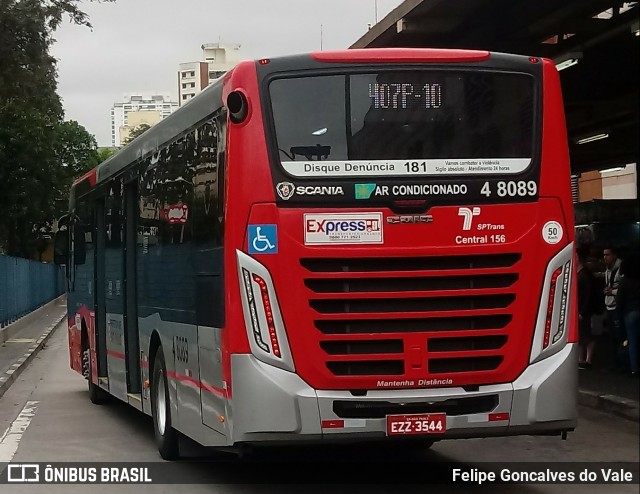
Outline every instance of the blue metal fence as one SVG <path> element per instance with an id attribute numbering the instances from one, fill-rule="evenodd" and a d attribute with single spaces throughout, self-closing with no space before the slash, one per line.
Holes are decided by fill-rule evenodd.
<path id="1" fill-rule="evenodd" d="M 45 263 L 0 255 L 0 327 L 3 327 L 28 313 L 45 304 L 64 293 L 65 283 L 64 268 L 51 263 Z"/>

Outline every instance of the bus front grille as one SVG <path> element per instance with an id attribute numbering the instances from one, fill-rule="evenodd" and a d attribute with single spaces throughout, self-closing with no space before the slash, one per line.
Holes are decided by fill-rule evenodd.
<path id="1" fill-rule="evenodd" d="M 515 300 L 515 294 L 505 294 L 503 295 L 492 295 L 436 297 L 398 298 L 355 298 L 346 300 L 340 299 L 311 300 L 310 304 L 313 309 L 320 313 L 334 314 L 339 313 L 343 314 L 354 313 L 400 313 L 446 311 L 458 311 L 478 309 L 501 309 L 507 307 Z"/>
<path id="2" fill-rule="evenodd" d="M 467 316 L 407 318 L 400 319 L 396 318 L 374 319 L 351 319 L 347 320 L 329 319 L 315 320 L 315 327 L 325 334 L 391 333 L 426 332 L 441 332 L 475 330 L 484 330 L 503 329 L 511 320 L 511 314 L 489 315 Z"/>
<path id="3" fill-rule="evenodd" d="M 317 340 L 324 360 L 324 367 L 335 377 L 358 376 L 392 376 L 396 378 L 434 375 L 442 378 L 446 374 L 496 371 L 502 363 L 509 340 L 509 328 L 513 320 L 519 274 L 516 266 L 522 257 L 516 253 L 482 255 L 381 258 L 303 258 L 300 262 L 306 273 L 303 282 L 309 293 L 308 303 L 312 311 Z"/>

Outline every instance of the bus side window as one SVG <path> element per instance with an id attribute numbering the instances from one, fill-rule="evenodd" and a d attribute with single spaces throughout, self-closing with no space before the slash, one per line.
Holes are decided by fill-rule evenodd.
<path id="1" fill-rule="evenodd" d="M 224 113 L 215 120 L 218 127 L 218 154 L 217 158 L 218 168 L 218 196 L 217 200 L 218 204 L 218 217 L 220 229 L 220 243 L 222 243 L 222 238 L 224 230 L 225 201 L 226 197 L 225 193 L 226 179 L 226 113 Z"/>
<path id="2" fill-rule="evenodd" d="M 194 181 L 194 205 L 192 213 L 193 227 L 193 256 L 196 279 L 196 315 L 198 325 L 210 327 L 224 327 L 223 263 L 224 173 L 224 161 L 220 159 L 224 154 L 225 129 L 220 123 L 223 119 L 218 116 L 206 122 L 197 129 L 196 158 Z"/>
<path id="3" fill-rule="evenodd" d="M 60 224 L 54 238 L 54 263 L 57 265 L 68 265 L 69 249 L 69 233 L 67 225 Z M 69 273 L 68 268 L 66 271 L 67 277 Z"/>
<path id="4" fill-rule="evenodd" d="M 74 240 L 74 265 L 81 265 L 85 264 L 86 260 L 86 226 L 79 221 L 75 225 L 74 229 L 75 229 L 73 238 Z"/>

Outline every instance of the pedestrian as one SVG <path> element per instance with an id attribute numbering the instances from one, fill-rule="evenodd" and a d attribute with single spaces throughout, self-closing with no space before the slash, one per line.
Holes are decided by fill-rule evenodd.
<path id="1" fill-rule="evenodd" d="M 584 248 L 577 248 L 577 257 L 578 310 L 579 350 L 579 368 L 586 369 L 592 366 L 593 349 L 595 342 L 592 332 L 592 327 L 591 323 L 593 302 L 592 297 L 595 280 L 589 268 L 585 265 L 586 261 L 587 253 Z"/>
<path id="2" fill-rule="evenodd" d="M 616 306 L 618 310 L 626 332 L 627 342 L 627 351 L 629 359 L 629 368 L 632 376 L 638 377 L 639 368 L 640 336 L 640 281 L 638 259 L 625 259 L 620 268 L 623 274 L 620 282 L 616 298 Z"/>
<path id="3" fill-rule="evenodd" d="M 626 339 L 623 323 L 621 322 L 619 313 L 616 304 L 616 297 L 622 274 L 620 269 L 622 261 L 618 258 L 616 249 L 610 246 L 603 249 L 603 257 L 605 265 L 604 280 L 604 289 L 603 289 L 606 312 L 606 318 L 607 326 L 613 345 L 613 352 L 610 370 L 616 372 L 624 372 L 627 362 L 621 359 L 621 351 L 623 343 Z"/>

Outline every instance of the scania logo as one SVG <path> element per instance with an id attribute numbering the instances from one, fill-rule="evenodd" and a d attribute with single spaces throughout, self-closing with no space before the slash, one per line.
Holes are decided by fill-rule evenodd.
<path id="1" fill-rule="evenodd" d="M 295 187 L 293 183 L 289 182 L 281 182 L 277 184 L 276 189 L 279 196 L 284 200 L 289 200 L 295 193 Z"/>
<path id="2" fill-rule="evenodd" d="M 297 186 L 295 190 L 298 195 L 344 195 L 344 192 L 342 186 Z"/>
<path id="3" fill-rule="evenodd" d="M 429 223 L 433 221 L 432 215 L 392 215 L 388 216 L 386 220 L 388 224 L 422 224 Z"/>

